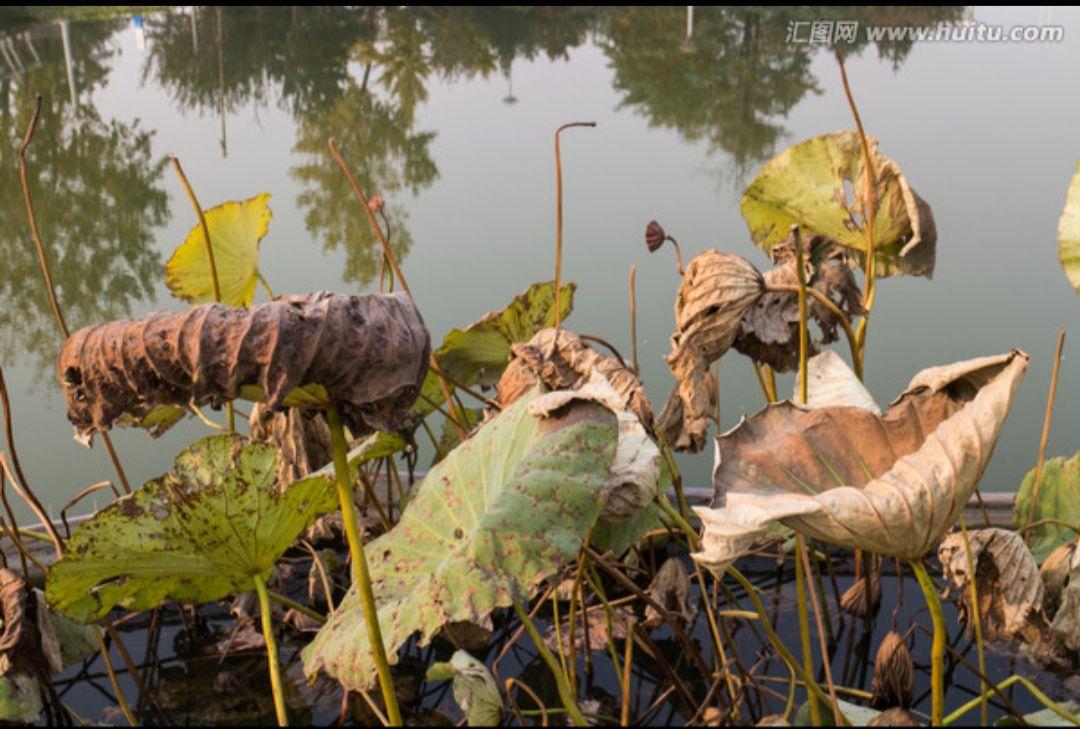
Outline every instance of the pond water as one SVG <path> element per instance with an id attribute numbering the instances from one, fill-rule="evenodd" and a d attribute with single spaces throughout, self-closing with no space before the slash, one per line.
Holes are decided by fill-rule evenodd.
<path id="1" fill-rule="evenodd" d="M 657 217 L 680 242 L 687 258 L 710 246 L 767 263 L 753 247 L 737 208 L 742 190 L 769 156 L 806 137 L 852 126 L 834 58 L 820 47 L 786 41 L 788 22 L 826 16 L 872 23 L 930 24 L 962 17 L 961 8 L 845 10 L 807 8 L 696 9 L 689 39 L 687 8 L 474 9 L 203 8 L 133 14 L 101 10 L 30 16 L 14 9 L 0 13 L 0 358 L 13 402 L 21 460 L 39 494 L 54 512 L 89 483 L 114 477 L 105 455 L 74 443 L 51 367 L 59 346 L 25 219 L 17 173 L 16 152 L 37 92 L 43 95 L 43 117 L 30 153 L 36 205 L 65 313 L 72 328 L 161 308 L 182 309 L 163 287 L 163 263 L 196 221 L 165 156 L 178 155 L 204 206 L 270 191 L 274 215 L 260 264 L 275 292 L 370 292 L 380 258 L 345 181 L 325 151 L 333 135 L 364 179 L 367 192 L 385 198 L 403 268 L 435 339 L 502 305 L 531 282 L 553 277 L 554 205 L 553 130 L 568 120 L 596 120 L 598 128 L 564 135 L 566 277 L 579 283 L 571 327 L 605 337 L 628 355 L 627 272 L 637 264 L 641 371 L 657 410 L 674 382 L 665 367 L 677 279 L 669 249 L 650 257 L 641 238 L 646 221 Z M 866 127 L 933 207 L 940 237 L 934 278 L 883 281 L 870 327 L 866 380 L 880 402 L 889 402 L 920 368 L 1020 347 L 1033 361 L 983 484 L 985 490 L 1013 490 L 1036 457 L 1057 331 L 1080 319 L 1080 304 L 1056 261 L 1056 225 L 1080 149 L 1080 96 L 1071 92 L 1080 63 L 1080 9 L 976 8 L 966 16 L 987 24 L 1062 24 L 1066 38 L 1054 43 L 899 43 L 849 46 L 848 70 Z M 157 442 L 140 432 L 117 432 L 115 441 L 133 484 L 164 472 L 180 447 L 207 430 L 188 422 Z M 729 427 L 762 404 L 750 363 L 730 355 L 720 369 L 723 423 Z M 1080 357 L 1065 357 L 1049 455 L 1072 454 L 1080 413 L 1072 396 L 1080 379 Z M 709 451 L 681 462 L 688 484 L 707 485 L 713 455 Z"/>

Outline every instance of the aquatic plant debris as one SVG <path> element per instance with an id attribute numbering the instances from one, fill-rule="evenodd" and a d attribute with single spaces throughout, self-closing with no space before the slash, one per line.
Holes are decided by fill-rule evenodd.
<path id="1" fill-rule="evenodd" d="M 1080 162 L 1078 162 L 1076 171 L 1069 184 L 1065 206 L 1058 227 L 1059 260 L 1069 281 L 1077 292 L 1080 293 Z"/>
<path id="2" fill-rule="evenodd" d="M 468 726 L 495 726 L 500 723 L 504 709 L 500 692 L 494 678 L 486 665 L 463 650 L 457 650 L 453 655 L 450 661 L 434 663 L 428 668 L 425 679 L 429 681 L 452 680 L 454 699 L 466 717 Z"/>
<path id="3" fill-rule="evenodd" d="M 242 201 L 229 201 L 206 210 L 204 214 L 210 238 L 221 297 L 220 303 L 232 306 L 245 307 L 252 303 L 260 275 L 258 265 L 260 242 L 267 232 L 272 213 L 268 203 L 271 194 L 264 193 Z M 166 263 L 166 284 L 174 296 L 191 304 L 215 303 L 214 288 L 202 225 L 196 224 Z"/>
<path id="4" fill-rule="evenodd" d="M 530 414 L 530 405 L 542 395 L 537 387 L 486 422 L 467 440 L 426 473 L 394 528 L 366 545 L 372 584 L 387 652 L 396 661 L 397 649 L 417 631 L 423 644 L 448 622 L 478 621 L 495 608 L 528 599 L 533 588 L 577 555 L 583 540 L 599 517 L 610 467 L 615 457 L 618 434 L 617 417 L 608 409 L 589 401 L 575 401 L 544 418 Z M 361 612 L 359 595 L 354 585 L 312 643 L 302 653 L 308 676 L 324 670 L 349 690 L 367 689 L 376 678 L 373 654 Z"/>
<path id="5" fill-rule="evenodd" d="M 811 538 L 853 549 L 912 559 L 925 556 L 952 525 L 980 479 L 1028 363 L 1028 355 L 1017 351 L 922 370 L 883 416 L 858 407 L 829 406 L 810 410 L 787 401 L 770 405 L 717 439 L 713 507 L 694 507 L 704 525 L 701 550 L 693 557 L 719 574 L 761 537 L 769 523 L 777 520 Z"/>
<path id="6" fill-rule="evenodd" d="M 866 251 L 861 197 L 858 193 L 864 186 L 864 162 L 859 136 L 855 131 L 840 131 L 814 137 L 786 149 L 768 162 L 744 193 L 740 209 L 756 246 L 767 252 L 787 238 L 792 225 L 798 225 L 804 234 L 822 235 L 847 249 L 860 258 Z M 877 277 L 901 274 L 931 277 L 934 267 L 937 232 L 930 206 L 913 190 L 895 162 L 877 151 L 878 141 L 869 137 L 876 208 L 874 212 L 874 251 Z"/>
<path id="7" fill-rule="evenodd" d="M 1032 468 L 1024 478 L 1016 494 L 1013 510 L 1013 520 L 1016 528 L 1025 530 L 1025 538 L 1037 561 L 1042 562 L 1056 547 L 1076 539 L 1077 533 L 1066 525 L 1080 526 L 1080 450 L 1072 456 L 1047 459 L 1044 463 L 1036 492 L 1036 469 Z"/>
<path id="8" fill-rule="evenodd" d="M 51 608 L 82 623 L 102 619 L 115 605 L 131 610 L 150 610 L 169 598 L 181 601 L 206 602 L 251 589 L 253 576 L 266 577 L 277 560 L 314 520 L 337 506 L 336 493 L 326 478 L 315 476 L 299 482 L 280 492 L 273 488 L 277 478 L 277 448 L 264 443 L 249 443 L 237 435 L 218 435 L 200 440 L 178 454 L 173 469 L 95 514 L 73 531 L 66 554 L 49 569 L 45 591 Z"/>
<path id="9" fill-rule="evenodd" d="M 255 391 L 271 410 L 290 405 L 289 397 L 307 385 L 319 384 L 356 436 L 375 430 L 395 431 L 420 390 L 430 353 L 430 335 L 412 299 L 406 294 L 343 296 L 322 292 L 306 296 L 288 296 L 247 309 L 209 303 L 181 313 L 156 312 L 134 320 L 120 320 L 78 330 L 65 342 L 57 362 L 57 373 L 66 394 L 69 418 L 81 438 L 107 430 L 126 414 L 142 417 L 159 404 L 215 406 Z"/>

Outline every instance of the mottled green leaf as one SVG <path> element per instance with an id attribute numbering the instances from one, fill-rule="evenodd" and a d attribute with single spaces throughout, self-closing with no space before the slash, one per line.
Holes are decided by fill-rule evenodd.
<path id="1" fill-rule="evenodd" d="M 454 698 L 465 715 L 469 726 L 495 726 L 499 724 L 503 713 L 502 699 L 493 676 L 485 665 L 465 651 L 459 650 L 452 655 L 451 661 L 434 663 L 429 668 L 426 675 L 426 681 L 452 680 Z"/>
<path id="2" fill-rule="evenodd" d="M 35 677 L 24 674 L 17 674 L 8 676 L 0 676 L 0 721 L 21 724 L 34 724 L 38 719 L 42 710 L 41 696 L 38 682 Z"/>
<path id="3" fill-rule="evenodd" d="M 438 442 L 437 449 L 432 466 L 453 450 L 463 441 L 456 423 L 446 419 Z M 464 428 L 466 436 L 479 424 L 483 417 L 483 410 L 478 408 L 465 408 L 455 407 L 453 412 L 457 422 Z"/>
<path id="4" fill-rule="evenodd" d="M 173 470 L 106 508 L 78 527 L 68 542 L 68 553 L 49 570 L 45 594 L 52 609 L 82 623 L 102 618 L 114 605 L 134 610 L 152 609 L 168 598 L 198 602 L 213 601 L 236 591 L 249 589 L 254 575 L 267 576 L 275 561 L 318 516 L 336 507 L 336 494 L 325 477 L 310 477 L 281 492 L 275 488 L 277 449 L 266 443 L 249 443 L 235 434 L 202 439 L 178 454 Z"/>
<path id="5" fill-rule="evenodd" d="M 264 193 L 242 201 L 229 201 L 205 211 L 205 218 L 210 237 L 222 303 L 233 306 L 249 306 L 253 300 L 259 276 L 258 259 L 260 241 L 266 234 L 272 213 L 268 205 L 270 194 Z M 172 294 L 178 298 L 193 304 L 215 302 L 213 283 L 202 226 L 197 223 L 166 264 L 166 283 Z"/>
<path id="6" fill-rule="evenodd" d="M 804 233 L 823 235 L 852 251 L 859 259 L 866 250 L 866 234 L 863 229 L 864 160 L 859 137 L 855 132 L 841 131 L 812 138 L 787 149 L 768 162 L 745 192 L 741 204 L 741 211 L 756 245 L 767 252 L 787 239 L 792 225 L 798 224 Z M 877 141 L 869 138 L 875 185 L 874 240 L 877 276 L 901 274 L 931 276 L 934 268 L 936 231 L 929 205 L 913 191 L 895 163 L 877 152 Z"/>
<path id="7" fill-rule="evenodd" d="M 1037 726 L 1064 727 L 1076 726 L 1080 716 L 1080 704 L 1073 700 L 1067 700 L 1059 704 L 1059 708 L 1073 716 L 1073 720 L 1067 719 L 1049 708 L 1023 715 L 1023 724 L 1014 716 L 1004 716 L 993 724 L 998 727 L 1015 726 Z"/>
<path id="8" fill-rule="evenodd" d="M 417 631 L 425 642 L 447 621 L 477 621 L 493 609 L 527 598 L 533 588 L 576 555 L 586 534 L 597 520 L 618 436 L 615 415 L 602 406 L 580 401 L 572 402 L 547 419 L 531 415 L 529 406 L 540 395 L 536 389 L 482 425 L 474 435 L 428 472 L 396 526 L 366 547 L 386 650 L 394 661 L 398 647 Z M 352 588 L 303 655 L 307 674 L 325 670 L 350 690 L 368 687 L 375 678 L 375 666 L 357 591 Z"/>
<path id="9" fill-rule="evenodd" d="M 1068 279 L 1079 294 L 1080 292 L 1080 162 L 1077 163 L 1077 170 L 1069 185 L 1066 202 L 1058 227 L 1059 259 Z"/>
<path id="10" fill-rule="evenodd" d="M 1066 523 L 1080 528 L 1080 450 L 1070 458 L 1062 457 L 1052 458 L 1045 461 L 1037 494 L 1037 502 L 1032 512 L 1032 500 L 1035 495 L 1035 469 L 1031 470 L 1025 477 L 1016 496 L 1013 515 L 1016 528 L 1020 529 L 1029 524 L 1050 519 Z M 1054 548 L 1076 538 L 1077 532 L 1057 524 L 1044 524 L 1027 531 L 1025 535 L 1029 547 L 1040 564 Z"/>

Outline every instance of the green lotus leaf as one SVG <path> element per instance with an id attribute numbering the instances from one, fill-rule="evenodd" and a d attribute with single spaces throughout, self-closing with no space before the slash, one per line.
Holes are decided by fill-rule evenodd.
<path id="1" fill-rule="evenodd" d="M 1059 259 L 1068 279 L 1077 292 L 1080 293 L 1080 162 L 1077 163 L 1077 170 L 1069 185 L 1065 207 L 1059 222 L 1058 233 Z"/>
<path id="2" fill-rule="evenodd" d="M 237 435 L 219 435 L 200 440 L 177 455 L 173 470 L 149 483 L 88 519 L 72 534 L 66 555 L 48 570 L 46 596 L 52 609 L 77 621 L 88 622 L 104 617 L 114 605 L 137 611 L 154 608 L 168 598 L 204 603 L 250 588 L 253 576 L 267 577 L 277 559 L 318 516 L 337 507 L 336 493 L 325 477 L 311 477 L 280 491 L 275 488 L 277 448 L 264 443 L 249 443 Z"/>
<path id="3" fill-rule="evenodd" d="M 429 668 L 425 677 L 427 681 L 452 680 L 453 693 L 455 700 L 465 715 L 469 726 L 496 726 L 500 723 L 503 713 L 503 705 L 500 692 L 493 676 L 485 665 L 465 651 L 459 650 L 452 655 L 451 661 L 434 663 Z"/>
<path id="4" fill-rule="evenodd" d="M 1030 524 L 1050 520 L 1080 527 L 1080 450 L 1070 458 L 1062 457 L 1045 460 L 1037 495 L 1035 491 L 1035 469 L 1031 470 L 1025 477 L 1016 496 L 1013 515 L 1016 528 L 1020 529 Z M 1057 546 L 1074 540 L 1077 535 L 1075 531 L 1056 523 L 1045 523 L 1024 532 L 1027 543 L 1040 565 Z M 1033 497 L 1036 502 L 1032 511 Z"/>
<path id="5" fill-rule="evenodd" d="M 253 300 L 259 277 L 258 258 L 260 241 L 266 234 L 272 214 L 268 204 L 270 194 L 264 193 L 242 201 L 229 201 L 205 211 L 205 218 L 210 237 L 222 303 L 232 306 L 249 306 Z M 192 228 L 184 242 L 176 249 L 166 265 L 166 284 L 175 297 L 194 304 L 215 302 L 214 290 L 202 226 L 197 224 Z"/>
<path id="6" fill-rule="evenodd" d="M 511 344 L 530 341 L 537 332 L 555 325 L 554 298 L 554 281 L 535 283 L 516 296 L 510 304 L 501 310 L 490 312 L 464 329 L 456 328 L 450 331 L 434 354 L 441 370 L 452 379 L 466 386 L 480 385 L 490 386 L 496 383 L 509 362 Z M 434 411 L 433 404 L 442 404 L 445 399 L 438 376 L 429 370 L 423 384 L 420 397 L 413 407 L 413 416 L 421 418 Z M 572 312 L 576 284 L 570 283 L 562 286 L 561 303 L 563 320 Z"/>
<path id="7" fill-rule="evenodd" d="M 492 610 L 527 598 L 533 588 L 576 555 L 584 538 L 598 518 L 618 436 L 616 418 L 608 409 L 590 402 L 572 401 L 547 418 L 531 415 L 530 406 L 540 394 L 537 388 L 499 413 L 428 472 L 394 529 L 371 542 L 366 549 L 381 628 L 388 655 L 395 661 L 398 648 L 417 631 L 426 642 L 448 621 L 478 621 Z M 367 688 L 376 677 L 375 665 L 357 590 L 353 587 L 303 654 L 305 672 L 312 675 L 323 669 L 349 690 Z"/>
<path id="8" fill-rule="evenodd" d="M 864 161 L 858 133 L 842 131 L 811 138 L 787 149 L 768 162 L 744 193 L 740 209 L 756 246 L 767 252 L 787 239 L 792 225 L 797 224 L 805 234 L 822 235 L 848 249 L 861 259 L 866 250 L 866 235 L 862 228 L 862 192 L 864 188 Z M 936 230 L 930 206 L 916 194 L 893 161 L 877 152 L 877 140 L 868 138 L 875 184 L 874 241 L 877 275 L 881 277 L 899 274 L 932 276 L 935 256 Z"/>

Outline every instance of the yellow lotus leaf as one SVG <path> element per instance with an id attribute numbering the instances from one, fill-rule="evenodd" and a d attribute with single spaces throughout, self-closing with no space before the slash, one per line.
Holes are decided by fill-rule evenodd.
<path id="1" fill-rule="evenodd" d="M 1009 353 L 922 370 L 883 416 L 864 406 L 836 405 L 814 408 L 787 401 L 770 405 L 717 439 L 713 508 L 695 508 L 705 527 L 701 551 L 693 557 L 718 573 L 745 552 L 774 520 L 821 542 L 914 560 L 928 553 L 953 524 L 981 478 L 1028 363 L 1028 355 L 1016 350 Z M 831 358 L 831 366 L 847 367 L 840 358 Z"/>
<path id="2" fill-rule="evenodd" d="M 249 306 L 253 300 L 259 277 L 258 258 L 260 242 L 267 232 L 272 212 L 268 205 L 269 192 L 241 201 L 229 201 L 207 210 L 205 216 L 210 236 L 222 303 L 233 306 Z M 166 284 L 175 297 L 194 304 L 215 302 L 214 290 L 202 227 L 196 224 L 166 264 Z"/>
<path id="3" fill-rule="evenodd" d="M 1068 279 L 1075 289 L 1080 293 L 1080 162 L 1077 163 L 1077 171 L 1069 185 L 1065 207 L 1061 216 L 1058 229 L 1059 259 Z"/>

